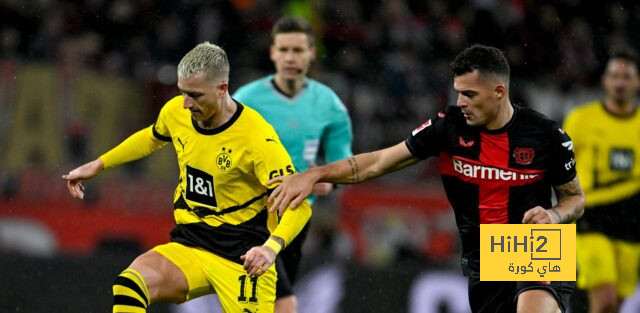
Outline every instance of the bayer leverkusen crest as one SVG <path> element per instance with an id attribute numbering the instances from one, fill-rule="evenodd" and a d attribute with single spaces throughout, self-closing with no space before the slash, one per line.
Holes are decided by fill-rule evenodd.
<path id="1" fill-rule="evenodd" d="M 534 149 L 530 147 L 518 147 L 513 150 L 513 156 L 516 163 L 522 165 L 528 165 L 532 163 L 534 156 Z"/>

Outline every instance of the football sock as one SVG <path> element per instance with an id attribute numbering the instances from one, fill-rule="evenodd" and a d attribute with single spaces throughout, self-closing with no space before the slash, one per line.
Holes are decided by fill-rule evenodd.
<path id="1" fill-rule="evenodd" d="M 141 274 L 134 269 L 128 268 L 121 273 L 115 280 L 113 286 L 114 303 L 113 308 L 113 313 L 122 313 L 126 312 L 133 313 L 145 313 L 150 301 L 148 291 Z"/>

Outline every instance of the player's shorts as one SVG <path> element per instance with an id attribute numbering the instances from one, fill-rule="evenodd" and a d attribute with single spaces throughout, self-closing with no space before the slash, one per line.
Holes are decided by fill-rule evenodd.
<path id="1" fill-rule="evenodd" d="M 167 244 L 157 246 L 152 249 L 167 258 L 179 268 L 186 278 L 189 288 L 187 300 L 216 292 L 221 302 L 223 312 L 273 312 L 275 299 L 276 271 L 273 265 L 261 276 L 252 278 L 248 276 L 242 265 L 231 261 L 204 250 L 172 242 Z"/>
<path id="2" fill-rule="evenodd" d="M 517 300 L 519 295 L 523 292 L 531 290 L 543 290 L 547 291 L 554 297 L 563 313 L 568 311 L 570 304 L 570 299 L 575 287 L 575 282 L 566 281 L 542 282 L 480 281 L 478 277 L 469 277 L 469 300 L 472 312 L 477 313 L 515 313 L 517 308 Z"/>
<path id="3" fill-rule="evenodd" d="M 276 261 L 276 270 L 278 274 L 278 280 L 276 284 L 276 299 L 294 294 L 293 286 L 297 280 L 299 267 L 302 256 L 302 247 L 308 233 L 310 223 L 307 223 L 301 231 L 286 248 L 281 251 Z"/>
<path id="4" fill-rule="evenodd" d="M 578 276 L 577 283 L 579 288 L 588 290 L 603 284 L 614 284 L 620 297 L 627 297 L 634 293 L 638 280 L 638 269 L 640 261 L 640 243 L 636 243 L 613 239 L 601 233 L 578 233 L 576 239 Z"/>

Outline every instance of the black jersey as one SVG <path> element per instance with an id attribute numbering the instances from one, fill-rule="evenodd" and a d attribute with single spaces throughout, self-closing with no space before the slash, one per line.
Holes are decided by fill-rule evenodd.
<path id="1" fill-rule="evenodd" d="M 551 208 L 551 187 L 564 184 L 572 180 L 576 176 L 573 146 L 569 137 L 557 123 L 530 109 L 515 107 L 513 117 L 503 128 L 496 130 L 488 130 L 468 125 L 459 107 L 449 107 L 435 118 L 429 120 L 413 131 L 411 136 L 406 139 L 406 145 L 414 156 L 422 159 L 432 156 L 440 156 L 439 165 L 443 183 L 448 199 L 455 212 L 456 221 L 462 241 L 463 259 L 469 260 L 471 270 L 479 272 L 479 224 L 520 224 L 525 212 L 536 206 Z"/>

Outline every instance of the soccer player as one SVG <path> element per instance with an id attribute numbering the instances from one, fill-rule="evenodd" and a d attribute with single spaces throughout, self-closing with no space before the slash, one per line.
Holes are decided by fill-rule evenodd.
<path id="1" fill-rule="evenodd" d="M 306 198 L 316 181 L 355 184 L 405 167 L 431 156 L 439 156 L 442 181 L 449 200 L 453 208 L 462 243 L 462 266 L 465 275 L 469 277 L 469 300 L 473 312 L 566 312 L 575 282 L 487 282 L 479 280 L 479 226 L 483 223 L 530 223 L 539 224 L 570 223 L 582 215 L 584 196 L 576 176 L 569 136 L 554 122 L 534 111 L 513 105 L 509 99 L 509 66 L 502 52 L 495 48 L 475 44 L 461 52 L 451 65 L 454 75 L 454 89 L 458 92 L 457 106 L 448 108 L 415 129 L 405 141 L 388 148 L 358 155 L 285 178 L 274 178 L 271 183 L 282 182 L 269 197 L 270 209 L 282 211 L 290 204 L 293 209 Z M 558 203 L 552 207 L 551 188 L 556 192 Z"/>
<path id="2" fill-rule="evenodd" d="M 283 17 L 272 27 L 271 38 L 270 56 L 276 68 L 276 73 L 257 80 L 239 88 L 234 97 L 259 112 L 275 129 L 292 159 L 295 168 L 299 171 L 303 171 L 315 165 L 319 149 L 322 150 L 325 161 L 332 162 L 352 156 L 351 147 L 352 135 L 350 119 L 346 109 L 336 94 L 327 86 L 306 76 L 311 63 L 315 58 L 315 36 L 307 21 L 299 17 Z M 276 295 L 276 313 L 296 312 L 296 300 L 292 287 L 297 279 L 302 246 L 308 232 L 308 224 L 289 246 L 281 252 L 276 265 L 278 276 Z M 327 195 L 334 186 L 328 183 L 317 183 L 308 201 L 313 205 L 314 195 Z"/>
<path id="3" fill-rule="evenodd" d="M 604 99 L 585 104 L 574 109 L 565 121 L 564 128 L 572 134 L 577 164 L 576 168 L 585 189 L 586 201 L 585 215 L 578 221 L 577 252 L 578 276 L 578 287 L 589 290 L 589 312 L 595 313 L 616 312 L 623 299 L 634 293 L 638 280 L 638 270 L 640 255 L 640 231 L 638 231 L 638 217 L 640 213 L 640 116 L 634 99 L 640 85 L 635 54 L 630 50 L 621 50 L 611 55 L 602 78 L 602 85 L 605 93 Z"/>
<path id="4" fill-rule="evenodd" d="M 305 201 L 302 209 L 283 214 L 280 220 L 266 210 L 269 178 L 295 172 L 290 159 L 272 127 L 255 111 L 232 99 L 228 91 L 229 64 L 225 51 L 211 43 L 201 43 L 186 54 L 178 65 L 178 86 L 182 95 L 169 100 L 161 110 L 155 123 L 131 136 L 119 145 L 97 159 L 73 170 L 63 177 L 72 196 L 83 198 L 82 180 L 93 177 L 104 169 L 141 158 L 172 142 L 177 155 L 180 175 L 174 198 L 174 216 L 177 225 L 171 233 L 171 242 L 154 248 L 140 256 L 116 278 L 113 287 L 114 301 L 113 312 L 145 312 L 148 305 L 157 301 L 182 302 L 213 292 L 218 294 L 224 312 L 274 312 L 276 274 L 274 262 L 279 251 L 299 233 L 311 215 L 310 206 Z"/>

